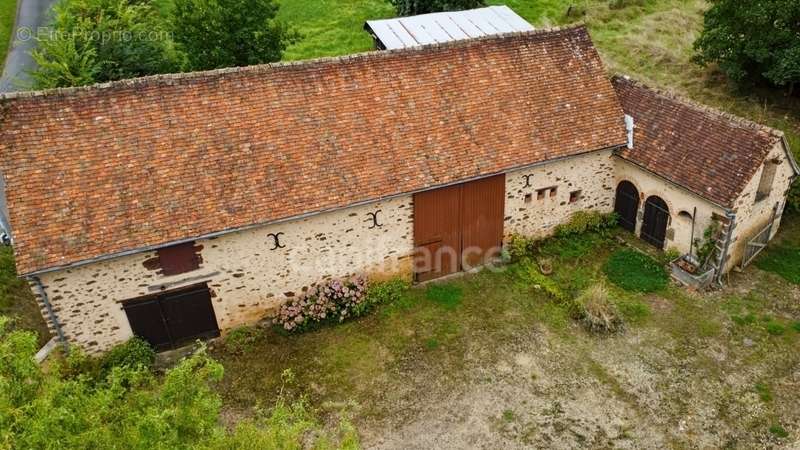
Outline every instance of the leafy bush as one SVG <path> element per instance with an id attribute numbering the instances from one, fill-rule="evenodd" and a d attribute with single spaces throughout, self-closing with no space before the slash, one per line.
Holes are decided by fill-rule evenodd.
<path id="1" fill-rule="evenodd" d="M 447 309 L 452 309 L 457 307 L 461 303 L 463 296 L 463 290 L 458 286 L 448 283 L 432 283 L 427 286 L 425 295 L 427 299 L 440 305 Z"/>
<path id="2" fill-rule="evenodd" d="M 150 370 L 154 363 L 156 354 L 154 349 L 145 341 L 138 337 L 134 337 L 126 342 L 114 347 L 102 357 L 100 364 L 101 368 L 106 372 L 115 367 L 126 367 L 136 369 L 141 369 Z"/>
<path id="3" fill-rule="evenodd" d="M 367 280 L 362 277 L 356 277 L 349 280 L 335 279 L 313 286 L 297 297 L 291 299 L 282 305 L 274 322 L 287 331 L 303 331 L 316 324 L 336 321 L 341 322 L 362 312 L 366 309 L 362 304 L 367 300 Z"/>
<path id="4" fill-rule="evenodd" d="M 399 16 L 408 16 L 436 12 L 462 10 L 477 8 L 485 6 L 484 0 L 391 0 Z"/>
<path id="5" fill-rule="evenodd" d="M 355 307 L 354 312 L 354 316 L 360 317 L 370 312 L 377 306 L 381 304 L 388 304 L 398 302 L 406 291 L 410 288 L 410 283 L 403 279 L 399 278 L 395 278 L 387 281 L 370 282 L 367 288 L 366 299 Z"/>
<path id="6" fill-rule="evenodd" d="M 608 290 L 601 283 L 596 283 L 583 292 L 576 300 L 579 311 L 580 322 L 590 332 L 605 334 L 619 332 L 624 329 L 624 322 L 616 307 L 610 300 Z"/>
<path id="7" fill-rule="evenodd" d="M 622 249 L 613 253 L 604 266 L 604 270 L 609 280 L 626 290 L 637 292 L 653 292 L 665 288 L 669 279 L 668 275 L 664 267 L 647 255 L 631 249 Z"/>
<path id="8" fill-rule="evenodd" d="M 520 261 L 531 256 L 535 251 L 538 241 L 539 240 L 516 233 L 511 235 L 506 244 L 505 249 L 507 251 L 511 261 L 514 262 Z"/>
<path id="9" fill-rule="evenodd" d="M 169 35 L 151 2 L 140 2 L 129 0 L 62 0 L 53 7 L 54 17 L 51 31 L 39 39 L 38 48 L 31 53 L 38 67 L 32 74 L 37 88 L 48 88 L 76 86 L 176 71 L 180 68 L 180 58 L 173 48 Z"/>
<path id="10" fill-rule="evenodd" d="M 358 448 L 357 436 L 349 423 L 343 422 L 337 434 L 327 433 L 313 415 L 304 400 L 290 402 L 280 395 L 274 406 L 241 423 L 230 433 L 220 424 L 219 415 L 222 402 L 215 389 L 223 374 L 223 367 L 208 355 L 203 347 L 160 377 L 142 367 L 125 364 L 113 367 L 102 379 L 82 374 L 67 379 L 58 365 L 44 372 L 33 358 L 37 348 L 35 335 L 26 331 L 6 331 L 7 319 L 0 317 L 0 441 L 3 448 L 37 449 L 41 448 L 76 449 L 223 449 L 234 448 L 289 449 L 329 447 Z"/>
<path id="11" fill-rule="evenodd" d="M 617 223 L 618 217 L 616 213 L 603 214 L 598 212 L 578 211 L 571 216 L 568 222 L 556 226 L 554 235 L 558 237 L 564 237 L 593 231 L 602 232 L 614 227 Z"/>
<path id="12" fill-rule="evenodd" d="M 252 349 L 254 345 L 261 337 L 263 333 L 261 328 L 253 326 L 241 326 L 233 329 L 228 332 L 225 337 L 224 342 L 225 349 L 232 354 L 243 354 Z"/>

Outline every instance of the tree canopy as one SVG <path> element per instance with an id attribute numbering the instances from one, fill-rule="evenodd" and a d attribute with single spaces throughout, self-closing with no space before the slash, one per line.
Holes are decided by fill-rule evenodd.
<path id="1" fill-rule="evenodd" d="M 704 28 L 701 35 L 694 45 L 698 53 L 695 59 L 702 64 L 715 63 L 732 79 L 739 82 L 746 81 L 767 81 L 773 85 L 785 87 L 791 92 L 800 80 L 800 0 L 763 0 L 757 1 L 725 0 L 711 0 L 711 6 L 704 16 Z"/>
<path id="2" fill-rule="evenodd" d="M 171 25 L 176 43 L 186 56 L 189 70 L 200 70 L 227 67 L 234 67 L 279 61 L 287 45 L 299 37 L 284 24 L 274 19 L 279 9 L 274 0 L 175 0 L 174 9 Z"/>

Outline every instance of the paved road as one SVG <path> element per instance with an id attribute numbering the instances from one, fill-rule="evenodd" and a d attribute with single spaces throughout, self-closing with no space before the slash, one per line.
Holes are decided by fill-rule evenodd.
<path id="1" fill-rule="evenodd" d="M 33 36 L 40 27 L 44 27 L 49 21 L 48 14 L 52 5 L 58 0 L 18 0 L 16 23 L 16 33 L 12 37 L 14 41 L 8 54 L 0 83 L 0 92 L 8 92 L 26 89 L 30 84 L 30 78 L 27 74 L 34 66 L 34 62 L 28 53 L 34 48 L 36 43 Z"/>

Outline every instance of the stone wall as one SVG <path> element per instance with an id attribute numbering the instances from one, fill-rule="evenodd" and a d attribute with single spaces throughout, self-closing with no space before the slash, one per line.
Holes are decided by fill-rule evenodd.
<path id="1" fill-rule="evenodd" d="M 178 275 L 163 276 L 147 262 L 156 256 L 156 252 L 146 252 L 41 275 L 41 279 L 67 338 L 91 352 L 100 352 L 131 337 L 132 332 L 121 302 L 129 299 L 208 281 L 219 327 L 224 330 L 243 324 L 253 323 L 276 308 L 285 298 L 299 293 L 302 288 L 325 278 L 364 273 L 374 277 L 410 276 L 412 267 L 413 233 L 413 208 L 411 195 L 399 198 L 331 212 L 279 224 L 271 225 L 196 242 L 201 248 L 202 263 L 199 269 Z M 275 237 L 279 233 L 280 248 L 275 248 Z M 369 213 L 377 213 L 377 227 Z"/>
<path id="2" fill-rule="evenodd" d="M 555 226 L 568 220 L 575 211 L 585 210 L 606 213 L 613 211 L 614 193 L 614 168 L 611 149 L 555 161 L 526 169 L 510 172 L 506 174 L 505 232 L 507 236 L 514 233 L 535 237 L 545 236 L 551 233 Z M 579 195 L 570 202 L 571 193 L 580 191 Z"/>
<path id="3" fill-rule="evenodd" d="M 734 232 L 734 240 L 729 251 L 729 259 L 726 266 L 727 271 L 740 264 L 745 251 L 746 243 L 766 227 L 773 217 L 773 211 L 776 211 L 776 220 L 771 233 L 770 239 L 777 233 L 794 172 L 782 142 L 778 142 L 765 160 L 769 161 L 777 158 L 782 160 L 776 171 L 771 191 L 766 198 L 756 201 L 756 197 L 763 170 L 763 166 L 753 177 L 735 203 L 734 208 L 737 218 L 737 225 Z"/>
<path id="4" fill-rule="evenodd" d="M 639 210 L 637 216 L 636 236 L 640 233 L 643 220 L 645 200 L 654 194 L 664 200 L 669 207 L 670 219 L 667 230 L 665 246 L 665 250 L 673 248 L 682 253 L 689 253 L 693 227 L 691 217 L 696 206 L 697 210 L 694 226 L 694 238 L 701 238 L 704 230 L 711 222 L 714 213 L 724 216 L 725 212 L 722 208 L 641 168 L 619 157 L 615 157 L 615 175 L 614 190 L 621 181 L 626 180 L 634 184 L 639 192 L 640 198 Z M 683 211 L 689 214 L 679 214 Z"/>

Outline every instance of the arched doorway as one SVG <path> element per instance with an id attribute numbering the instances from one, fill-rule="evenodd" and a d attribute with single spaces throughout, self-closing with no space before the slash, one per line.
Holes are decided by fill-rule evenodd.
<path id="1" fill-rule="evenodd" d="M 619 217 L 619 224 L 625 229 L 631 232 L 635 232 L 636 224 L 636 216 L 638 211 L 639 199 L 639 193 L 636 187 L 628 181 L 623 181 L 618 184 L 616 191 L 615 210 Z"/>
<path id="2" fill-rule="evenodd" d="M 645 203 L 644 216 L 641 233 L 641 239 L 660 249 L 664 248 L 666 232 L 670 217 L 668 206 L 664 200 L 657 196 L 650 196 Z"/>

